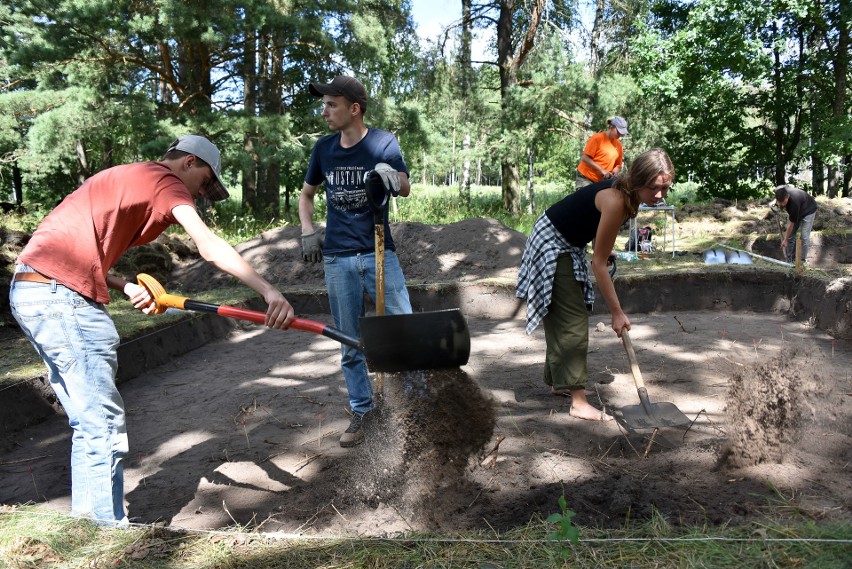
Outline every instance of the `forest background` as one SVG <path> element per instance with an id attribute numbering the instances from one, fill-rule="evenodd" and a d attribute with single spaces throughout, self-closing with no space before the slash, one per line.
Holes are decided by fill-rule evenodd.
<path id="1" fill-rule="evenodd" d="M 363 80 L 371 96 L 366 122 L 397 134 L 415 184 L 457 187 L 459 204 L 469 203 L 471 185 L 500 185 L 503 211 L 511 217 L 535 211 L 537 188 L 572 189 L 576 165 L 586 140 L 614 114 L 628 118 L 631 135 L 623 139 L 627 160 L 650 147 L 664 147 L 673 157 L 680 187 L 695 200 L 768 198 L 773 185 L 792 182 L 816 195 L 849 196 L 852 159 L 849 51 L 850 3 L 841 0 L 594 0 L 591 4 L 577 0 L 459 0 L 461 17 L 436 37 L 422 40 L 417 37 L 410 0 L 19 0 L 0 7 L 0 201 L 48 210 L 95 172 L 117 164 L 157 158 L 176 136 L 195 132 L 212 138 L 223 152 L 223 171 L 233 191 L 231 202 L 215 205 L 220 215 L 276 223 L 291 220 L 313 142 L 327 132 L 318 100 L 308 94 L 307 83 L 349 73 Z M 474 59 L 471 41 L 476 33 L 491 38 L 483 59 Z"/>

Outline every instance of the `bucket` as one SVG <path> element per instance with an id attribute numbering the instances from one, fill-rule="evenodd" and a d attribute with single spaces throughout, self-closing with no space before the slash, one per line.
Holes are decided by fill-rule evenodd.
<path id="1" fill-rule="evenodd" d="M 748 253 L 736 251 L 728 251 L 727 254 L 727 262 L 730 264 L 736 264 L 749 265 L 753 264 L 752 258 Z"/>
<path id="2" fill-rule="evenodd" d="M 705 264 L 723 264 L 727 262 L 726 256 L 722 250 L 718 249 L 711 249 L 704 252 L 704 260 Z"/>

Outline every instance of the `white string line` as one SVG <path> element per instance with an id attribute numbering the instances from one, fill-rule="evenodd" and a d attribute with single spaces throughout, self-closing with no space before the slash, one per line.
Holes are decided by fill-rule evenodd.
<path id="1" fill-rule="evenodd" d="M 144 524 L 131 522 L 129 527 L 172 531 L 176 533 L 203 534 L 228 536 L 263 537 L 274 540 L 289 541 L 343 541 L 409 543 L 451 543 L 496 544 L 542 544 L 567 541 L 568 540 L 522 539 L 432 538 L 380 537 L 336 535 L 311 535 L 274 532 L 248 532 L 198 529 L 152 524 Z M 614 543 L 618 542 L 663 543 L 719 542 L 752 543 L 813 543 L 852 544 L 852 539 L 804 538 L 739 538 L 717 537 L 697 537 L 693 538 L 581 538 L 578 543 Z M 7 511 L 0 510 L 0 514 L 41 516 L 68 519 L 67 515 L 45 512 Z M 74 519 L 88 519 L 95 523 L 95 519 L 80 517 Z"/>

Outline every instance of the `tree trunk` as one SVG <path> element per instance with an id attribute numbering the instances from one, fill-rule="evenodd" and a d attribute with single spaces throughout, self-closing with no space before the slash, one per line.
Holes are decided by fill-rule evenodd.
<path id="1" fill-rule="evenodd" d="M 602 30 L 604 26 L 604 14 L 605 0 L 596 0 L 596 4 L 595 15 L 592 29 L 589 49 L 590 63 L 592 74 L 595 78 L 599 78 L 602 61 L 602 55 L 601 40 Z"/>
<path id="2" fill-rule="evenodd" d="M 842 124 L 847 119 L 846 104 L 847 78 L 849 70 L 849 58 L 850 42 L 849 25 L 846 12 L 843 8 L 843 2 L 841 2 L 838 20 L 838 42 L 836 55 L 834 63 L 834 73 L 835 83 L 834 98 L 832 104 L 832 113 L 835 120 L 834 124 Z M 828 175 L 828 186 L 827 193 L 830 198 L 838 197 L 838 190 L 837 169 L 829 166 Z M 843 183 L 848 187 L 848 180 Z M 848 169 L 846 177 L 848 178 Z"/>
<path id="3" fill-rule="evenodd" d="M 813 154 L 812 157 L 812 192 L 814 196 L 823 195 L 825 191 L 824 182 L 825 182 L 824 169 L 824 164 L 820 156 Z"/>
<path id="4" fill-rule="evenodd" d="M 826 193 L 827 197 L 832 198 L 836 198 L 838 195 L 838 186 L 837 182 L 838 174 L 838 170 L 834 165 L 829 164 L 827 168 L 826 175 Z"/>
<path id="5" fill-rule="evenodd" d="M 253 33 L 247 33 L 243 46 L 243 66 L 242 70 L 244 89 L 244 112 L 248 120 L 248 131 L 244 133 L 243 140 L 245 156 L 242 165 L 242 195 L 241 206 L 254 214 L 256 219 L 259 213 L 255 208 L 257 201 L 257 175 L 258 161 L 255 146 L 258 136 L 254 121 L 257 111 L 257 36 Z"/>
<path id="6" fill-rule="evenodd" d="M 781 100 L 783 90 L 782 79 L 782 69 L 781 56 L 778 48 L 773 49 L 774 63 L 773 75 L 774 103 L 774 133 L 773 131 L 775 160 L 774 183 L 778 185 L 786 184 L 786 162 L 784 159 L 784 143 L 783 139 L 784 109 Z"/>
<path id="7" fill-rule="evenodd" d="M 527 150 L 528 160 L 528 169 L 527 192 L 527 211 L 529 214 L 533 214 L 535 210 L 535 200 L 534 177 L 534 154 L 532 146 L 529 146 Z"/>
<path id="8" fill-rule="evenodd" d="M 472 58 L 472 29 L 471 8 L 472 0 L 462 0 L 462 20 L 461 41 L 459 57 L 459 69 L 460 79 L 459 86 L 461 94 L 461 100 L 466 101 L 471 91 L 473 79 Z"/>
<path id="9" fill-rule="evenodd" d="M 545 0 L 534 0 L 524 7 L 528 12 L 529 23 L 515 53 L 512 42 L 514 27 L 513 20 L 515 13 L 515 0 L 500 0 L 500 6 L 497 27 L 497 46 L 500 81 L 501 110 L 504 123 L 508 124 L 509 102 L 510 89 L 517 83 L 518 70 L 534 46 L 536 35 L 542 20 Z M 503 205 L 512 216 L 521 214 L 521 195 L 519 189 L 519 168 L 512 148 L 504 148 L 501 161 Z"/>
<path id="10" fill-rule="evenodd" d="M 75 149 L 77 158 L 78 166 L 77 181 L 79 186 L 83 184 L 90 175 L 87 154 L 82 141 L 78 139 L 75 142 Z"/>
<path id="11" fill-rule="evenodd" d="M 114 165 L 113 158 L 113 153 L 114 147 L 112 138 L 106 136 L 103 141 L 104 149 L 101 162 L 101 170 L 106 169 L 111 167 Z"/>
<path id="12" fill-rule="evenodd" d="M 182 87 L 181 107 L 183 111 L 195 116 L 204 115 L 210 112 L 212 95 L 211 70 L 210 52 L 207 44 L 200 41 L 188 41 L 180 45 L 181 53 L 181 59 L 180 80 Z"/>
<path id="13" fill-rule="evenodd" d="M 793 158 L 800 141 L 803 123 L 803 102 L 805 98 L 805 82 L 809 81 L 805 67 L 806 59 L 805 49 L 806 39 L 803 31 L 799 29 L 797 39 L 798 54 L 795 71 L 791 70 L 785 71 L 785 66 L 778 48 L 773 49 L 774 64 L 773 77 L 773 106 L 775 154 L 776 161 L 775 168 L 775 178 L 776 184 L 786 184 L 786 175 L 787 165 Z M 790 103 L 784 99 L 785 86 L 784 81 L 784 73 L 793 74 L 792 81 L 796 91 L 795 106 L 789 109 Z M 773 23 L 773 34 L 776 39 L 779 34 L 778 24 Z"/>
<path id="14" fill-rule="evenodd" d="M 508 111 L 508 98 L 510 89 L 517 81 L 516 69 L 512 45 L 513 23 L 515 4 L 514 0 L 501 0 L 497 30 L 498 63 L 499 67 L 500 83 L 501 106 L 504 117 Z M 521 204 L 519 188 L 519 174 L 517 165 L 513 159 L 510 148 L 505 148 L 501 162 L 503 207 L 512 215 L 519 215 L 521 208 Z"/>
<path id="15" fill-rule="evenodd" d="M 12 177 L 15 203 L 20 206 L 23 201 L 23 193 L 22 174 L 17 162 L 16 160 L 12 165 Z"/>
<path id="16" fill-rule="evenodd" d="M 160 74 L 158 78 L 157 91 L 157 101 L 164 106 L 171 101 L 172 90 L 169 82 L 164 75 Z M 168 45 L 163 42 L 157 43 L 157 48 L 160 54 L 161 66 L 165 73 L 175 74 L 171 57 Z"/>
<path id="17" fill-rule="evenodd" d="M 261 36 L 264 48 L 261 52 L 264 56 L 262 70 L 259 93 L 260 113 L 264 116 L 281 114 L 283 109 L 282 93 L 283 79 L 283 50 L 280 32 L 272 31 Z M 263 184 L 258 184 L 258 203 L 264 213 L 263 220 L 271 222 L 277 221 L 280 217 L 280 189 L 281 171 L 280 160 L 276 153 L 272 153 L 262 167 L 265 171 L 263 178 Z M 289 187 L 285 201 L 289 204 Z"/>
<path id="18" fill-rule="evenodd" d="M 461 113 L 461 122 L 465 131 L 462 143 L 462 171 L 460 179 L 460 197 L 462 205 L 469 210 L 471 205 L 471 189 L 470 156 L 471 136 L 469 132 L 471 111 L 468 104 L 473 87 L 472 50 L 472 29 L 471 8 L 472 0 L 462 0 L 462 19 L 461 42 L 459 58 L 459 98 L 462 102 Z"/>
<path id="19" fill-rule="evenodd" d="M 503 198 L 503 205 L 504 209 L 513 215 L 519 215 L 521 208 L 521 200 L 519 174 L 519 169 L 516 163 L 507 159 L 501 163 Z"/>
<path id="20" fill-rule="evenodd" d="M 466 209 L 470 210 L 471 202 L 471 178 L 470 171 L 471 163 L 469 154 L 471 142 L 471 138 L 469 134 L 466 134 L 463 140 L 462 146 L 463 158 L 463 164 L 460 188 L 460 195 L 462 203 Z"/>

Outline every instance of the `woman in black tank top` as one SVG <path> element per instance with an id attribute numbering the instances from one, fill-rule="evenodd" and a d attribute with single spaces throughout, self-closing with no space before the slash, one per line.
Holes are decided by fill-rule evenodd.
<path id="1" fill-rule="evenodd" d="M 640 204 L 654 205 L 666 196 L 674 177 L 674 167 L 667 153 L 661 149 L 654 149 L 638 155 L 628 171 L 617 178 L 585 187 L 554 204 L 536 222 L 524 252 L 516 296 L 527 299 L 527 333 L 531 334 L 540 322 L 544 324 L 547 347 L 544 380 L 554 394 L 572 397 L 570 415 L 582 419 L 603 421 L 613 419 L 591 405 L 586 398 L 588 334 L 588 309 L 594 301 L 594 292 L 590 282 L 586 257 L 586 245 L 595 243 L 591 266 L 597 286 L 610 311 L 612 328 L 620 338 L 623 329 L 630 330 L 630 320 L 622 309 L 606 265 L 623 222 L 636 216 Z"/>

